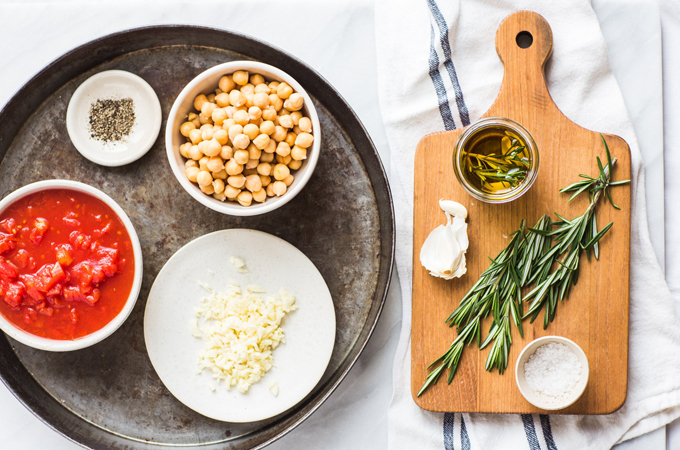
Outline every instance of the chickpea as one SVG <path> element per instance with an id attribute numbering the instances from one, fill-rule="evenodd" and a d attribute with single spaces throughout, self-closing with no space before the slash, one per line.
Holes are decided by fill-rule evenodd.
<path id="1" fill-rule="evenodd" d="M 285 142 L 291 147 L 295 145 L 295 141 L 297 137 L 297 135 L 296 134 L 292 132 L 288 132 L 284 141 Z"/>
<path id="2" fill-rule="evenodd" d="M 253 144 L 259 149 L 263 149 L 267 147 L 268 146 L 270 141 L 270 137 L 266 134 L 262 133 L 263 134 L 259 134 L 253 141 Z M 259 132 L 259 127 L 258 130 Z"/>
<path id="3" fill-rule="evenodd" d="M 272 106 L 269 106 L 263 109 L 262 118 L 267 121 L 273 121 L 277 118 L 277 113 L 276 109 Z"/>
<path id="4" fill-rule="evenodd" d="M 270 176 L 260 175 L 259 176 L 263 187 L 267 187 L 271 182 L 271 178 Z"/>
<path id="5" fill-rule="evenodd" d="M 227 198 L 231 200 L 235 200 L 238 195 L 241 191 L 241 190 L 230 185 L 226 185 L 224 193 L 225 194 Z"/>
<path id="6" fill-rule="evenodd" d="M 207 116 L 204 116 L 202 113 L 198 115 L 198 120 L 200 125 L 207 124 L 212 124 L 212 120 L 211 117 Z"/>
<path id="7" fill-rule="evenodd" d="M 269 176 L 271 172 L 271 166 L 269 163 L 263 162 L 265 163 L 259 163 L 257 167 L 257 170 L 258 174 L 265 176 Z"/>
<path id="8" fill-rule="evenodd" d="M 205 116 L 206 117 L 211 117 L 212 113 L 216 107 L 216 104 L 208 101 L 207 101 L 202 104 L 201 111 L 201 115 Z"/>
<path id="9" fill-rule="evenodd" d="M 255 85 L 251 83 L 247 83 L 240 88 L 241 92 L 242 92 L 247 95 L 250 94 L 254 94 Z"/>
<path id="10" fill-rule="evenodd" d="M 299 111 L 294 111 L 290 113 L 291 119 L 293 120 L 293 124 L 297 126 L 298 125 L 300 120 L 303 116 L 301 112 Z"/>
<path id="11" fill-rule="evenodd" d="M 246 94 L 245 93 L 246 101 L 245 106 L 248 108 L 254 106 L 253 100 L 254 98 L 254 94 L 250 93 Z"/>
<path id="12" fill-rule="evenodd" d="M 271 89 L 275 91 L 280 83 L 281 82 L 275 81 L 273 81 L 269 83 L 270 90 Z"/>
<path id="13" fill-rule="evenodd" d="M 245 190 L 247 191 L 242 191 L 238 194 L 237 199 L 237 200 L 242 206 L 246 206 L 246 207 L 251 205 L 253 197 L 250 191 Z"/>
<path id="14" fill-rule="evenodd" d="M 295 145 L 305 148 L 307 148 L 311 146 L 314 139 L 312 134 L 306 133 L 302 133 L 297 136 L 295 141 Z"/>
<path id="15" fill-rule="evenodd" d="M 239 107 L 245 104 L 246 100 L 245 95 L 239 91 L 237 90 L 232 90 L 229 94 L 229 100 L 231 105 L 235 107 Z"/>
<path id="16" fill-rule="evenodd" d="M 213 133 L 213 139 L 217 141 L 220 145 L 226 145 L 229 139 L 229 136 L 227 131 L 223 129 L 219 129 Z"/>
<path id="17" fill-rule="evenodd" d="M 293 123 L 292 118 L 288 115 L 283 115 L 278 117 L 279 125 L 285 128 L 293 128 Z"/>
<path id="18" fill-rule="evenodd" d="M 220 193 L 215 193 L 213 194 L 213 198 L 214 198 L 221 201 L 225 201 L 227 197 L 226 196 L 224 193 L 224 192 Z"/>
<path id="19" fill-rule="evenodd" d="M 197 181 L 197 177 L 201 170 L 197 167 L 190 167 L 185 170 L 185 174 L 188 180 L 192 182 L 196 182 Z"/>
<path id="20" fill-rule="evenodd" d="M 263 92 L 259 92 L 254 94 L 253 102 L 255 106 L 257 106 L 262 109 L 266 108 L 267 107 L 271 104 L 271 99 L 270 101 L 269 95 Z"/>
<path id="21" fill-rule="evenodd" d="M 234 155 L 233 160 L 238 164 L 242 164 L 240 165 L 246 164 L 249 160 L 249 153 L 247 150 L 243 149 L 239 149 L 234 152 Z"/>
<path id="22" fill-rule="evenodd" d="M 226 170 L 223 169 L 223 170 L 216 172 L 212 174 L 213 178 L 216 179 L 226 180 L 227 176 Z"/>
<path id="23" fill-rule="evenodd" d="M 287 135 L 287 130 L 283 127 L 279 125 L 276 125 L 274 131 L 270 136 L 274 141 L 279 142 L 284 141 Z"/>
<path id="24" fill-rule="evenodd" d="M 273 153 L 264 152 L 261 154 L 260 161 L 262 163 L 271 163 L 275 158 L 275 154 Z"/>
<path id="25" fill-rule="evenodd" d="M 289 145 L 285 142 L 280 142 L 277 147 L 276 150 L 276 154 L 282 156 L 286 156 L 290 154 L 291 153 L 291 149 Z"/>
<path id="26" fill-rule="evenodd" d="M 273 122 L 271 121 L 263 121 L 259 128 L 261 133 L 265 134 L 269 136 L 275 131 L 275 126 Z"/>
<path id="27" fill-rule="evenodd" d="M 293 170 L 297 170 L 300 168 L 302 164 L 302 160 L 291 160 L 288 165 L 289 169 Z"/>
<path id="28" fill-rule="evenodd" d="M 259 126 L 254 124 L 248 124 L 243 127 L 243 132 L 251 141 L 255 139 L 259 134 Z"/>
<path id="29" fill-rule="evenodd" d="M 285 82 L 281 82 L 277 87 L 276 94 L 282 99 L 286 99 L 290 97 L 293 92 L 293 91 L 292 87 Z"/>
<path id="30" fill-rule="evenodd" d="M 250 76 L 250 83 L 256 86 L 260 84 L 266 83 L 265 82 L 265 80 L 263 76 L 259 74 L 254 74 Z"/>
<path id="31" fill-rule="evenodd" d="M 273 191 L 276 196 L 280 196 L 284 194 L 287 190 L 287 188 L 286 184 L 282 181 L 276 181 L 270 186 L 273 186 Z"/>
<path id="32" fill-rule="evenodd" d="M 226 93 L 227 92 L 231 92 L 236 86 L 236 84 L 233 79 L 231 75 L 226 75 L 222 77 L 221 77 L 218 84 L 220 90 L 221 90 Z"/>
<path id="33" fill-rule="evenodd" d="M 244 184 L 245 184 L 246 178 L 244 175 L 240 174 L 236 175 L 227 177 L 227 183 L 232 186 L 239 189 L 243 188 Z"/>
<path id="34" fill-rule="evenodd" d="M 266 199 L 267 195 L 265 189 L 261 188 L 260 190 L 253 192 L 252 193 L 252 197 L 256 202 L 263 203 Z"/>
<path id="35" fill-rule="evenodd" d="M 234 113 L 234 117 L 233 118 L 237 124 L 244 126 L 250 121 L 249 116 L 247 111 L 239 110 Z"/>
<path id="36" fill-rule="evenodd" d="M 208 102 L 213 103 L 215 103 L 215 95 L 217 94 L 212 93 L 210 94 L 208 94 L 207 97 Z"/>
<path id="37" fill-rule="evenodd" d="M 311 133 L 312 129 L 312 124 L 311 119 L 307 117 L 304 117 L 300 119 L 299 126 L 303 132 L 310 133 Z"/>
<path id="38" fill-rule="evenodd" d="M 294 126 L 292 130 L 297 136 L 303 132 L 301 128 L 298 126 Z"/>
<path id="39" fill-rule="evenodd" d="M 247 149 L 249 153 L 249 158 L 252 159 L 258 159 L 261 157 L 262 151 L 253 143 L 251 143 L 248 147 Z"/>
<path id="40" fill-rule="evenodd" d="M 261 119 L 262 115 L 262 110 L 256 105 L 249 108 L 248 113 L 251 122 L 254 121 Z"/>
<path id="41" fill-rule="evenodd" d="M 191 142 L 187 142 L 179 146 L 179 150 L 181 155 L 186 158 L 190 158 L 188 152 L 192 145 Z"/>
<path id="42" fill-rule="evenodd" d="M 180 127 L 180 133 L 185 137 L 189 137 L 189 135 L 190 131 L 196 128 L 195 124 L 192 122 L 184 122 Z"/>
<path id="43" fill-rule="evenodd" d="M 215 101 L 218 106 L 218 107 L 223 108 L 230 106 L 229 96 L 230 95 L 225 92 L 223 92 L 215 96 Z"/>
<path id="44" fill-rule="evenodd" d="M 245 176 L 256 175 L 257 173 L 257 172 L 256 168 L 252 168 L 248 169 L 244 169 L 243 174 Z"/>
<path id="45" fill-rule="evenodd" d="M 230 128 L 234 125 L 236 125 L 236 122 L 232 119 L 234 118 L 231 118 L 227 119 L 223 122 L 222 127 L 225 131 L 229 131 Z M 223 108 L 226 110 L 227 110 L 227 108 Z"/>
<path id="46" fill-rule="evenodd" d="M 291 153 L 290 156 L 291 156 L 293 160 L 303 160 L 307 158 L 307 149 L 296 145 L 291 149 Z"/>
<path id="47" fill-rule="evenodd" d="M 268 197 L 273 197 L 276 195 L 273 190 L 273 184 L 269 184 L 266 188 L 266 193 Z"/>
<path id="48" fill-rule="evenodd" d="M 249 77 L 249 73 L 246 71 L 240 70 L 235 72 L 234 72 L 232 76 L 233 82 L 238 85 L 243 86 L 247 84 L 248 82 Z"/>
<path id="49" fill-rule="evenodd" d="M 292 159 L 291 155 L 284 156 L 276 155 L 276 159 L 279 164 L 282 164 L 287 166 L 292 160 Z"/>
<path id="50" fill-rule="evenodd" d="M 236 175 L 242 173 L 243 169 L 242 165 L 237 163 L 234 158 L 233 158 L 229 160 L 225 166 L 225 169 L 228 175 Z"/>
<path id="51" fill-rule="evenodd" d="M 206 95 L 203 94 L 199 94 L 194 100 L 194 104 L 193 102 L 194 107 L 197 111 L 201 111 L 202 109 L 203 104 L 207 102 L 208 100 Z"/>
<path id="52" fill-rule="evenodd" d="M 208 195 L 210 195 L 214 194 L 214 189 L 211 182 L 211 184 L 210 184 L 206 186 L 200 186 L 200 190 L 204 193 Z"/>
<path id="53" fill-rule="evenodd" d="M 199 145 L 192 145 L 190 149 L 188 151 L 189 157 L 193 160 L 194 160 L 198 161 L 203 155 L 198 146 Z"/>
<path id="54" fill-rule="evenodd" d="M 273 106 L 276 111 L 279 111 L 283 106 L 283 100 L 276 94 L 270 94 L 269 97 L 271 105 L 272 106 Z"/>
<path id="55" fill-rule="evenodd" d="M 284 108 L 282 108 L 278 111 L 278 115 L 281 116 L 286 115 L 290 115 L 290 111 Z"/>
<path id="56" fill-rule="evenodd" d="M 226 146 L 222 146 L 221 151 L 219 156 L 224 160 L 226 161 L 232 158 L 233 158 L 233 151 L 232 147 L 228 146 L 224 145 Z"/>
<path id="57" fill-rule="evenodd" d="M 198 174 L 196 178 L 198 183 L 201 187 L 210 185 L 212 183 L 213 179 L 211 175 L 208 171 L 204 170 L 201 170 Z"/>
<path id="58" fill-rule="evenodd" d="M 211 139 L 209 142 L 208 140 L 205 146 L 204 145 L 203 153 L 207 156 L 211 157 L 219 155 L 221 153 L 222 147 L 220 143 L 215 139 Z"/>
<path id="59" fill-rule="evenodd" d="M 233 141 L 236 136 L 243 133 L 243 126 L 238 124 L 237 124 L 230 126 L 228 130 L 229 138 L 229 139 Z"/>
<path id="60" fill-rule="evenodd" d="M 209 160 L 209 158 L 205 156 L 198 161 L 198 162 L 200 170 L 205 171 L 209 171 L 208 167 L 207 169 L 207 164 Z"/>
<path id="61" fill-rule="evenodd" d="M 220 194 L 224 191 L 225 187 L 224 181 L 220 179 L 215 179 L 212 184 L 215 193 Z"/>
<path id="62" fill-rule="evenodd" d="M 227 115 L 225 110 L 221 108 L 215 108 L 212 113 L 211 117 L 214 123 L 217 124 L 222 124 L 224 120 L 228 119 L 227 118 Z"/>
<path id="63" fill-rule="evenodd" d="M 198 128 L 199 128 L 201 124 L 199 120 L 198 115 L 194 113 L 190 113 L 188 116 L 188 121 L 194 123 L 195 127 Z"/>
<path id="64" fill-rule="evenodd" d="M 269 144 L 263 149 L 265 153 L 272 154 L 275 152 L 277 144 L 273 139 L 270 139 Z"/>
<path id="65" fill-rule="evenodd" d="M 288 187 L 292 184 L 294 180 L 294 176 L 291 174 L 286 177 L 286 178 L 282 180 L 286 185 Z"/>
<path id="66" fill-rule="evenodd" d="M 237 110 L 236 107 L 230 105 L 230 106 L 225 107 L 223 108 L 227 114 L 227 116 L 229 119 L 233 119 L 233 115 L 236 111 Z M 235 121 L 229 123 L 229 126 L 235 124 Z"/>
<path id="67" fill-rule="evenodd" d="M 275 180 L 282 180 L 286 178 L 290 173 L 289 168 L 284 164 L 277 164 L 274 168 L 272 174 Z"/>
<path id="68" fill-rule="evenodd" d="M 258 85 L 257 86 L 256 84 L 254 93 L 264 93 L 268 95 L 270 92 L 271 94 L 271 90 L 268 85 L 267 85 L 263 83 Z"/>
<path id="69" fill-rule="evenodd" d="M 224 165 L 223 161 L 220 157 L 216 156 L 217 157 L 211 157 L 207 163 L 207 168 L 210 172 L 215 173 L 224 170 Z"/>
<path id="70" fill-rule="evenodd" d="M 250 143 L 250 140 L 247 135 L 243 134 L 239 134 L 232 139 L 232 143 L 234 148 L 243 149 L 247 148 Z"/>
<path id="71" fill-rule="evenodd" d="M 298 111 L 302 108 L 304 104 L 304 100 L 303 96 L 299 93 L 292 93 L 288 99 L 284 104 L 285 108 L 291 111 Z"/>
<path id="72" fill-rule="evenodd" d="M 198 163 L 194 160 L 190 159 L 185 162 L 185 169 L 187 169 L 191 167 L 198 167 Z"/>
<path id="73" fill-rule="evenodd" d="M 193 144 L 197 144 L 202 141 L 202 133 L 200 129 L 192 129 L 189 134 L 189 138 Z"/>
<path id="74" fill-rule="evenodd" d="M 197 147 L 203 157 L 204 154 L 205 147 L 207 144 L 207 142 L 206 141 L 202 141 L 197 144 Z"/>
<path id="75" fill-rule="evenodd" d="M 245 184 L 245 188 L 252 192 L 258 191 L 262 188 L 262 184 L 259 175 L 250 175 L 246 177 Z"/>
<path id="76" fill-rule="evenodd" d="M 259 159 L 250 159 L 245 166 L 245 168 L 244 173 L 248 172 L 247 175 L 253 174 L 257 173 L 256 169 L 259 164 Z"/>

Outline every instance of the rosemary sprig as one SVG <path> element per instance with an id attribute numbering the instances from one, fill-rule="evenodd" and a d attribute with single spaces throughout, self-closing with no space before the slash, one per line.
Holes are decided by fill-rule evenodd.
<path id="1" fill-rule="evenodd" d="M 609 188 L 630 182 L 630 180 L 611 182 L 611 175 L 616 159 L 612 158 L 606 140 L 601 135 L 607 158 L 607 165 L 603 167 L 601 160 L 597 157 L 599 173 L 597 177 L 579 175 L 584 179 L 565 188 L 559 192 L 574 192 L 569 201 L 584 192 L 588 192 L 589 205 L 584 214 L 570 221 L 556 213 L 558 220 L 554 222 L 545 214 L 533 228 L 526 228 L 526 220 L 522 221 L 518 230 L 511 234 L 508 244 L 491 263 L 475 284 L 466 294 L 445 322 L 451 327 L 456 326 L 458 335 L 445 353 L 427 368 L 432 369 L 418 395 L 437 382 L 443 372 L 449 369 L 448 384 L 453 380 L 464 348 L 476 340 L 480 350 L 493 343 L 484 369 L 490 371 L 497 368 L 501 374 L 507 368 L 509 351 L 512 342 L 511 323 L 515 325 L 523 337 L 522 321 L 529 317 L 532 324 L 544 307 L 544 329 L 554 320 L 558 302 L 568 297 L 570 289 L 578 280 L 580 255 L 585 249 L 589 260 L 591 249 L 596 259 L 599 258 L 599 242 L 611 227 L 612 222 L 598 232 L 595 211 L 599 199 L 603 194 L 613 207 L 620 209 L 612 200 Z M 488 335 L 482 343 L 481 336 L 482 322 L 490 313 L 493 319 Z M 533 288 L 522 298 L 521 289 L 532 284 Z M 530 302 L 527 313 L 523 313 L 523 302 Z"/>
<path id="2" fill-rule="evenodd" d="M 519 185 L 526 177 L 531 165 L 530 161 L 526 154 L 526 147 L 518 139 L 514 138 L 510 142 L 510 148 L 505 152 L 501 150 L 498 154 L 492 153 L 485 155 L 467 152 L 464 156 L 466 169 L 479 180 L 482 187 L 491 190 L 495 190 L 491 183 L 500 183 L 506 188 L 513 188 Z"/>

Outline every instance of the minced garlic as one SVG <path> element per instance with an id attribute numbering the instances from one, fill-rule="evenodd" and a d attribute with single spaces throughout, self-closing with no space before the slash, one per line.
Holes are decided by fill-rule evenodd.
<path id="1" fill-rule="evenodd" d="M 201 305 L 196 311 L 196 318 L 192 325 L 192 334 L 204 340 L 206 345 L 199 355 L 198 373 L 209 369 L 216 381 L 224 381 L 228 390 L 235 385 L 241 393 L 246 393 L 251 385 L 259 381 L 272 366 L 273 362 L 272 351 L 285 341 L 284 331 L 280 326 L 286 314 L 296 309 L 295 298 L 292 294 L 282 288 L 279 292 L 279 297 L 271 296 L 264 298 L 253 291 L 263 291 L 255 286 L 250 286 L 249 292 L 243 295 L 240 285 L 232 284 L 225 293 L 219 293 L 209 290 L 209 294 L 201 299 Z M 198 319 L 204 319 L 203 324 L 199 328 Z"/>

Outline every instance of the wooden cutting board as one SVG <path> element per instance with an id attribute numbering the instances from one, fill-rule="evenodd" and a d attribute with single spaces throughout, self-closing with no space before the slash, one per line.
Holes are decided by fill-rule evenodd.
<path id="1" fill-rule="evenodd" d="M 523 339 L 514 327 L 508 368 L 504 374 L 483 370 L 491 345 L 480 352 L 475 344 L 465 348 L 457 374 L 449 386 L 446 382 L 447 373 L 420 397 L 416 395 L 426 378 L 428 365 L 445 351 L 457 335 L 443 322 L 488 266 L 490 256 L 495 257 L 507 244 L 507 237 L 525 219 L 531 227 L 544 214 L 560 213 L 566 217 L 577 217 L 585 211 L 588 202 L 585 195 L 567 204 L 568 195 L 558 193 L 559 189 L 577 181 L 580 173 L 597 175 L 596 155 L 607 161 L 599 134 L 581 127 L 569 120 L 555 105 L 546 86 L 543 67 L 552 52 L 552 32 L 544 18 L 534 12 L 520 11 L 509 16 L 500 24 L 496 37 L 496 50 L 506 69 L 497 100 L 483 117 L 501 116 L 515 120 L 524 126 L 535 139 L 540 155 L 539 174 L 533 187 L 521 198 L 506 204 L 488 204 L 476 200 L 466 193 L 455 177 L 451 153 L 462 129 L 426 135 L 419 143 L 415 161 L 412 340 L 412 393 L 417 404 L 427 410 L 444 412 L 527 413 L 543 412 L 523 399 L 515 383 L 515 364 L 520 351 L 531 341 L 541 336 L 558 335 L 572 339 L 586 352 L 590 367 L 590 380 L 582 397 L 571 407 L 558 412 L 568 414 L 606 414 L 616 411 L 625 402 L 627 385 L 630 237 L 630 189 L 628 185 L 611 189 L 614 201 L 621 207 L 620 211 L 600 202 L 596 218 L 601 227 L 613 221 L 614 225 L 600 243 L 600 259 L 589 261 L 583 255 L 578 284 L 573 287 L 568 298 L 559 304 L 555 319 L 545 331 L 542 326 L 543 312 L 532 325 L 525 321 Z M 421 246 L 431 230 L 446 221 L 438 203 L 441 198 L 458 201 L 468 209 L 468 232 L 470 244 L 467 254 L 467 273 L 461 278 L 448 281 L 431 276 L 422 266 L 419 259 Z M 619 136 L 604 134 L 613 157 L 618 158 L 613 179 L 630 179 L 630 149 Z M 534 40 L 528 48 L 521 48 L 516 41 L 520 32 L 529 32 Z M 488 317 L 482 329 L 485 336 L 491 322 Z"/>

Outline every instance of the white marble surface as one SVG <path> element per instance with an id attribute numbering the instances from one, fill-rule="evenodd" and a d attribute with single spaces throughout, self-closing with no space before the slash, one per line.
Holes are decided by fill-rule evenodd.
<path id="1" fill-rule="evenodd" d="M 155 5 L 140 6 L 139 2 L 117 1 L 74 2 L 65 0 L 9 2 L 0 0 L 0 17 L 4 19 L 0 32 L 0 54 L 4 63 L 0 71 L 0 104 L 4 104 L 25 81 L 56 57 L 87 40 L 126 28 L 157 23 L 188 23 L 227 28 L 257 36 L 292 53 L 312 66 L 334 85 L 356 111 L 371 135 L 384 161 L 390 161 L 377 101 L 374 37 L 374 17 L 372 0 L 355 0 L 339 2 L 296 0 L 283 3 L 273 0 L 255 2 L 249 7 L 221 2 L 164 2 L 163 6 Z M 659 117 L 661 113 L 658 100 L 661 96 L 659 54 L 658 11 L 646 6 L 644 0 L 592 0 L 609 46 L 612 67 L 619 81 L 638 135 L 646 164 L 650 222 L 653 226 L 652 239 L 659 258 L 663 261 L 663 175 L 663 148 Z M 340 387 L 318 411 L 298 428 L 269 448 L 276 449 L 384 449 L 387 444 L 387 409 L 391 396 L 392 362 L 401 323 L 401 305 L 398 283 L 393 283 L 379 324 L 363 355 Z M 0 385 L 0 437 L 4 448 L 15 450 L 72 450 L 78 447 L 39 422 L 4 387 Z M 270 11 L 277 8 L 281 20 L 304 24 L 305 36 L 253 20 L 252 10 Z M 620 446 L 628 450 L 665 448 L 665 435 L 662 429 Z M 218 9 L 222 14 L 210 14 Z"/>

